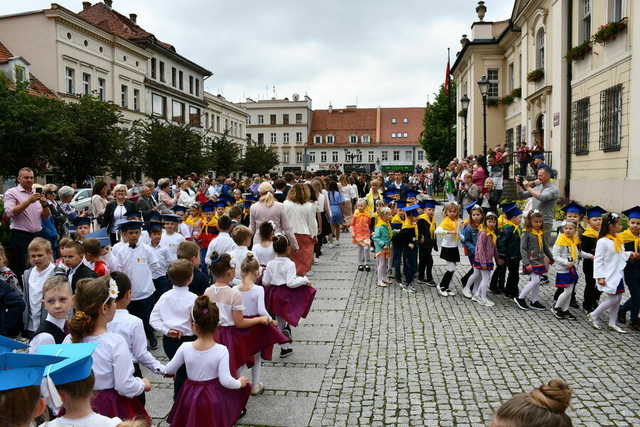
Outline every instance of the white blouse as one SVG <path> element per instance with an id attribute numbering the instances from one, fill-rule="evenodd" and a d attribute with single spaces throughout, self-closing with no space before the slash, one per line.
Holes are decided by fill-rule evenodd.
<path id="1" fill-rule="evenodd" d="M 190 336 L 194 334 L 191 328 L 191 311 L 195 302 L 197 295 L 189 291 L 188 286 L 178 287 L 173 285 L 173 288 L 163 294 L 153 308 L 149 320 L 150 325 L 156 330 L 165 335 L 172 329 L 179 331 L 186 336 Z"/>
<path id="2" fill-rule="evenodd" d="M 243 313 L 244 316 L 265 316 L 269 319 L 272 319 L 266 308 L 265 303 L 264 288 L 261 286 L 253 285 L 248 291 L 238 289 L 241 295 L 244 308 Z"/>
<path id="3" fill-rule="evenodd" d="M 317 209 L 315 205 L 311 202 L 304 203 L 303 205 L 293 202 L 289 200 L 285 200 L 283 204 L 284 213 L 287 217 L 293 233 L 296 234 L 302 234 L 312 236 L 316 236 L 318 233 L 318 226 L 316 217 Z"/>
<path id="4" fill-rule="evenodd" d="M 137 396 L 144 392 L 144 383 L 142 378 L 134 377 L 133 359 L 126 341 L 121 335 L 109 331 L 98 336 L 88 336 L 83 339 L 84 343 L 93 342 L 99 343 L 92 355 L 93 363 L 92 369 L 95 377 L 95 381 L 94 390 L 98 391 L 102 390 L 115 389 L 118 394 L 130 398 Z M 65 339 L 64 343 L 71 343 L 71 337 L 69 334 Z"/>
<path id="5" fill-rule="evenodd" d="M 162 267 L 158 261 L 154 250 L 149 246 L 139 242 L 136 247 L 132 248 L 127 244 L 122 245 L 117 251 L 112 251 L 113 268 L 109 265 L 111 271 L 119 271 L 125 273 L 131 281 L 132 285 L 132 298 L 134 301 L 144 299 L 149 297 L 154 293 L 155 289 L 152 279 L 153 279 L 152 271 L 155 270 L 159 271 Z"/>
<path id="6" fill-rule="evenodd" d="M 170 262 L 177 260 L 177 250 L 180 243 L 184 241 L 185 237 L 181 234 L 177 232 L 170 235 L 167 233 L 163 233 L 160 243 L 160 245 L 168 250 L 169 258 Z"/>
<path id="7" fill-rule="evenodd" d="M 75 418 L 71 419 L 63 416 L 44 423 L 38 427 L 115 427 L 123 421 L 117 417 L 111 418 L 95 413 L 91 413 L 91 414 L 81 418 Z"/>
<path id="8" fill-rule="evenodd" d="M 236 288 L 232 288 L 228 286 L 216 286 L 215 284 L 210 286 L 205 290 L 204 295 L 207 295 L 211 301 L 215 302 L 219 311 L 219 326 L 236 326 L 233 317 L 233 311 L 240 311 L 244 313 L 244 308 L 242 298 L 240 293 Z"/>
<path id="9" fill-rule="evenodd" d="M 597 289 L 609 294 L 616 294 L 617 288 L 621 280 L 624 280 L 624 271 L 627 262 L 632 252 L 621 250 L 623 251 L 619 253 L 615 251 L 614 242 L 605 237 L 599 239 L 596 245 L 594 261 L 594 269 L 593 276 L 596 280 L 603 277 L 607 283 L 604 287 L 597 285 Z"/>
<path id="10" fill-rule="evenodd" d="M 229 252 L 232 261 L 235 265 L 235 275 L 233 281 L 233 286 L 238 286 L 241 282 L 241 265 L 244 260 L 249 252 L 252 252 L 245 246 L 238 246 Z"/>
<path id="11" fill-rule="evenodd" d="M 50 333 L 46 332 L 41 332 L 33 337 L 29 344 L 29 353 L 35 353 L 39 345 L 55 344 L 55 339 Z M 57 319 L 49 314 L 47 314 L 46 320 L 54 324 L 62 331 L 64 331 L 64 326 L 66 322 L 66 319 Z"/>
<path id="12" fill-rule="evenodd" d="M 125 309 L 117 309 L 112 321 L 107 324 L 107 328 L 109 332 L 117 333 L 123 337 L 127 343 L 133 359 L 134 363 L 139 363 L 156 373 L 160 372 L 162 365 L 147 349 L 147 340 L 145 334 L 142 320 L 136 316 L 132 315 Z"/>
<path id="13" fill-rule="evenodd" d="M 269 241 L 269 245 L 265 247 L 261 243 L 253 244 L 252 251 L 256 257 L 260 265 L 266 266 L 269 261 L 275 259 L 276 255 L 273 249 L 273 243 Z"/>
<path id="14" fill-rule="evenodd" d="M 196 350 L 193 346 L 193 342 L 185 342 L 178 349 L 172 360 L 167 364 L 164 370 L 165 374 L 171 375 L 175 374 L 182 365 L 186 366 L 187 375 L 190 380 L 195 381 L 206 381 L 218 378 L 221 384 L 228 389 L 237 389 L 241 388 L 241 383 L 231 375 L 229 368 L 229 353 L 227 348 L 221 344 L 215 344 L 211 348 L 202 351 Z"/>
<path id="15" fill-rule="evenodd" d="M 263 274 L 263 283 L 267 285 L 280 286 L 285 285 L 291 288 L 294 288 L 308 284 L 310 280 L 305 276 L 297 276 L 295 264 L 289 257 L 277 257 L 268 263 Z"/>

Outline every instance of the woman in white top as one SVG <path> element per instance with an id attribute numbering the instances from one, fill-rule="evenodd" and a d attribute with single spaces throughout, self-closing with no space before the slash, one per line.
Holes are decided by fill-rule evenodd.
<path id="1" fill-rule="evenodd" d="M 292 186 L 287 195 L 287 198 L 283 204 L 284 212 L 287 217 L 298 244 L 298 250 L 290 254 L 291 260 L 295 263 L 297 275 L 304 276 L 310 271 L 313 258 L 315 239 L 318 233 L 318 226 L 316 218 L 316 206 L 309 201 L 309 195 L 303 184 L 297 183 Z"/>
<path id="2" fill-rule="evenodd" d="M 90 207 L 92 216 L 95 220 L 94 221 L 94 229 L 96 230 L 101 227 L 99 224 L 100 218 L 105 212 L 106 207 L 108 202 L 107 196 L 109 189 L 107 184 L 103 181 L 99 181 L 93 187 Z"/>
<path id="3" fill-rule="evenodd" d="M 196 201 L 196 193 L 192 188 L 193 184 L 191 180 L 187 178 L 187 180 L 182 181 L 180 188 L 179 197 L 178 195 L 177 205 L 184 207 L 188 209 L 192 207 Z"/>
<path id="4" fill-rule="evenodd" d="M 233 426 L 244 413 L 250 392 L 247 377 L 234 378 L 229 368 L 229 351 L 224 345 L 217 343 L 214 337 L 219 321 L 218 307 L 205 295 L 197 298 L 190 314 L 192 319 L 194 331 L 198 337 L 195 341 L 183 343 L 164 370 L 166 375 L 174 375 L 184 364 L 188 378 L 182 388 L 178 398 L 175 402 L 168 417 L 169 424 L 188 427 L 207 426 Z"/>
<path id="5" fill-rule="evenodd" d="M 348 228 L 351 223 L 351 219 L 353 212 L 353 208 L 351 200 L 352 196 L 352 191 L 347 177 L 344 173 L 340 177 L 338 185 L 340 194 L 344 200 L 343 205 L 343 213 L 344 219 L 342 230 L 346 233 Z"/>
<path id="6" fill-rule="evenodd" d="M 108 417 L 118 417 L 122 419 L 142 418 L 151 424 L 151 420 L 141 402 L 134 397 L 151 390 L 151 384 L 147 379 L 134 377 L 133 359 L 127 343 L 123 337 L 116 333 L 108 332 L 107 325 L 114 317 L 116 310 L 116 299 L 118 295 L 117 283 L 108 275 L 99 278 L 79 281 L 74 299 L 76 311 L 69 324 L 71 335 L 64 342 L 98 342 L 99 344 L 93 354 L 93 371 L 95 378 L 95 396 L 92 403 L 95 412 Z"/>
<path id="7" fill-rule="evenodd" d="M 599 290 L 606 295 L 598 306 L 589 316 L 592 326 L 597 329 L 601 329 L 598 317 L 607 310 L 609 310 L 609 329 L 621 333 L 628 332 L 620 327 L 616 323 L 625 284 L 624 279 L 624 270 L 628 260 L 638 258 L 640 254 L 624 250 L 624 243 L 622 238 L 619 234 L 622 230 L 620 215 L 613 213 L 609 213 L 604 216 L 596 247 L 594 261 L 594 276 Z"/>

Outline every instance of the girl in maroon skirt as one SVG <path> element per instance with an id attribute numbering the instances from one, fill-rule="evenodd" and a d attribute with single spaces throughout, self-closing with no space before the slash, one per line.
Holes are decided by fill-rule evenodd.
<path id="1" fill-rule="evenodd" d="M 147 378 L 135 378 L 132 357 L 127 343 L 123 337 L 116 333 L 108 332 L 107 325 L 114 317 L 116 306 L 115 302 L 118 295 L 118 287 L 110 275 L 94 279 L 79 280 L 74 298 L 76 311 L 69 324 L 72 342 L 95 342 L 99 343 L 92 355 L 93 361 L 93 372 L 95 377 L 94 396 L 91 402 L 92 409 L 97 413 L 109 417 L 117 417 L 123 420 L 134 419 L 142 419 L 151 424 L 151 420 L 141 402 L 134 397 L 151 390 L 151 385 Z"/>
<path id="2" fill-rule="evenodd" d="M 187 379 L 181 389 L 168 417 L 170 425 L 176 427 L 191 427 L 202 426 L 225 427 L 234 425 L 246 412 L 246 404 L 250 395 L 250 385 L 246 377 L 235 379 L 229 369 L 229 352 L 225 346 L 216 342 L 214 336 L 219 320 L 218 308 L 205 294 L 197 298 L 191 312 L 194 333 L 198 337 L 195 341 L 182 344 L 171 361 L 167 364 L 164 370 L 165 375 L 174 375 L 182 365 L 186 365 Z"/>
<path id="3" fill-rule="evenodd" d="M 262 359 L 271 360 L 272 356 L 273 345 L 277 343 L 282 345 L 291 341 L 276 326 L 277 322 L 273 320 L 266 309 L 263 287 L 255 285 L 255 282 L 258 277 L 260 270 L 260 265 L 253 253 L 249 252 L 241 265 L 241 278 L 242 282 L 238 289 L 241 293 L 244 309 L 243 313 L 245 318 L 254 318 L 260 316 L 264 316 L 271 320 L 271 324 L 265 325 L 257 325 L 244 330 L 250 331 L 252 337 L 251 343 L 256 350 L 254 364 L 252 368 L 252 395 L 261 394 L 264 390 L 263 384 L 259 382 Z"/>
<path id="4" fill-rule="evenodd" d="M 262 280 L 265 291 L 266 308 L 272 315 L 276 317 L 280 328 L 287 337 L 291 338 L 290 325 L 297 326 L 300 318 L 305 318 L 310 310 L 316 291 L 306 276 L 297 276 L 295 264 L 288 256 L 290 247 L 288 238 L 283 234 L 276 234 L 273 246 L 278 257 L 268 263 L 263 273 Z M 288 357 L 293 350 L 285 343 L 281 348 L 280 358 Z"/>
<path id="5" fill-rule="evenodd" d="M 270 324 L 271 320 L 265 316 L 250 318 L 244 318 L 244 308 L 240 290 L 229 286 L 235 276 L 235 267 L 229 254 L 218 255 L 215 251 L 211 257 L 211 263 L 210 267 L 212 275 L 216 278 L 216 282 L 203 293 L 218 306 L 220 322 L 219 327 L 214 336 L 215 340 L 228 348 L 230 359 L 230 367 L 232 374 L 236 375 L 238 369 L 243 366 L 253 366 L 255 353 L 259 351 L 255 346 L 254 332 L 252 327 L 260 325 L 265 326 Z"/>

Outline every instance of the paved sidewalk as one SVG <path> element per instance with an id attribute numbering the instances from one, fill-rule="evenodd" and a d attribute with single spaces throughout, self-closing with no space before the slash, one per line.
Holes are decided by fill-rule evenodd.
<path id="1" fill-rule="evenodd" d="M 418 287 L 417 294 L 408 294 L 395 287 L 382 289 L 375 286 L 375 273 L 357 272 L 354 266 L 356 251 L 346 234 L 339 248 L 325 250 L 312 279 L 318 291 L 311 313 L 293 332 L 294 354 L 286 359 L 278 359 L 278 350 L 274 350 L 274 361 L 265 363 L 263 379 L 266 389 L 264 395 L 251 398 L 243 425 L 293 426 L 384 425 L 471 426 L 487 425 L 493 409 L 516 393 L 528 390 L 558 376 L 571 384 L 575 393 L 571 415 L 576 426 L 640 426 L 638 350 L 640 333 L 623 336 L 611 332 L 593 330 L 580 313 L 577 321 L 557 321 L 550 312 L 521 312 L 512 302 L 501 297 L 492 297 L 496 304 L 493 308 L 482 307 L 460 296 L 441 298 L 433 287 Z M 156 422 L 169 411 L 171 403 L 171 381 L 150 375 L 156 388 L 147 398 L 147 407 Z M 549 306 L 555 288 L 546 285 L 541 291 L 541 301 Z M 437 258 L 433 273 L 437 280 L 444 274 L 443 263 Z M 453 282 L 459 287 L 459 278 L 469 266 L 461 265 Z M 581 301 L 582 281 L 577 293 Z"/>

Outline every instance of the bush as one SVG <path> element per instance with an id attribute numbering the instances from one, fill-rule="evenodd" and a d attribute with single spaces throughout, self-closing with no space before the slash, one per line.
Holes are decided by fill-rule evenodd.
<path id="1" fill-rule="evenodd" d="M 514 88 L 511 94 L 512 97 L 517 98 L 521 98 L 522 96 L 522 89 L 520 88 Z"/>
<path id="2" fill-rule="evenodd" d="M 503 97 L 500 102 L 504 105 L 509 105 L 513 103 L 514 101 L 514 97 L 511 95 L 507 95 Z"/>
<path id="3" fill-rule="evenodd" d="M 540 68 L 532 71 L 528 73 L 527 77 L 527 81 L 530 82 L 536 82 L 544 78 L 544 69 Z"/>
<path id="4" fill-rule="evenodd" d="M 584 58 L 587 54 L 591 53 L 592 49 L 592 45 L 591 41 L 587 41 L 583 43 L 570 49 L 565 57 L 571 60 L 580 60 Z"/>

